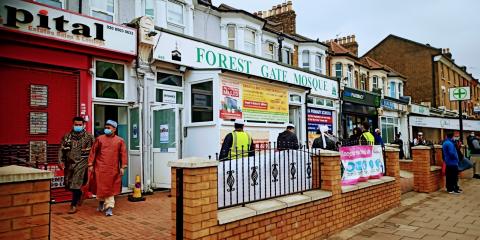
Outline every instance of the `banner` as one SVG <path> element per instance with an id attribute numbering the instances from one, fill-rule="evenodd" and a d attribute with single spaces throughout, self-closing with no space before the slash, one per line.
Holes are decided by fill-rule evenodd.
<path id="1" fill-rule="evenodd" d="M 225 119 L 240 119 L 257 121 L 280 122 L 288 122 L 289 113 L 288 104 L 288 89 L 282 88 L 260 83 L 241 83 L 236 80 L 226 79 L 222 79 L 221 84 L 221 90 L 222 94 L 221 99 L 220 118 Z"/>
<path id="2" fill-rule="evenodd" d="M 382 150 L 380 145 L 370 146 L 357 146 L 340 147 L 340 156 L 344 169 L 342 176 L 342 185 L 353 185 L 359 182 L 367 181 L 368 179 L 372 179 L 379 178 L 383 175 L 384 169 L 384 163 Z"/>

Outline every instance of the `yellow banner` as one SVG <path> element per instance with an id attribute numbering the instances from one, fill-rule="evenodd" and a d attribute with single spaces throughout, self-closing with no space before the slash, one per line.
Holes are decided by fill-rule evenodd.
<path id="1" fill-rule="evenodd" d="M 286 88 L 283 88 L 260 83 L 242 83 L 243 96 L 242 97 L 243 103 L 242 101 L 244 119 L 249 120 L 276 122 L 288 122 L 288 116 L 289 112 L 288 103 L 288 92 Z"/>

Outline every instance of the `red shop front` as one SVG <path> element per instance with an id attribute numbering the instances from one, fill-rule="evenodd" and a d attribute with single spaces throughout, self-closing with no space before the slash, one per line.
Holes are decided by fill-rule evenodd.
<path id="1" fill-rule="evenodd" d="M 90 120 L 92 115 L 92 84 L 95 72 L 93 61 L 98 58 L 130 64 L 136 55 L 136 29 L 134 29 L 70 12 L 31 2 L 10 0 L 1 1 L 0 7 L 0 107 L 3 113 L 0 119 L 0 166 L 15 164 L 44 168 L 54 171 L 57 176 L 52 182 L 53 199 L 57 201 L 67 200 L 70 196 L 63 188 L 63 173 L 57 169 L 59 144 L 61 137 L 71 129 L 73 117 L 80 115 Z M 88 121 L 87 126 L 88 131 L 92 132 L 92 125 Z"/>

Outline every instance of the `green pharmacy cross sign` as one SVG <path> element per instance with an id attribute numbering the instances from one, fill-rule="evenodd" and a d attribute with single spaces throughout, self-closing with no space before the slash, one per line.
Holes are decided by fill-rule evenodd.
<path id="1" fill-rule="evenodd" d="M 470 100 L 470 88 L 468 87 L 457 87 L 455 88 L 451 88 L 449 89 L 450 97 L 450 101 L 455 101 Z"/>

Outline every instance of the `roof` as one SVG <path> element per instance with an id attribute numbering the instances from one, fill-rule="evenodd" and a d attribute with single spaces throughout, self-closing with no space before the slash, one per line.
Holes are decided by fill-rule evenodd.
<path id="1" fill-rule="evenodd" d="M 362 56 L 364 56 L 368 55 L 371 51 L 382 44 L 387 40 L 392 38 L 395 39 L 407 42 L 420 46 L 424 47 L 431 50 L 438 51 L 440 55 L 442 53 L 442 49 L 433 47 L 431 45 L 427 44 L 423 44 L 409 39 L 403 38 L 393 34 L 389 34 L 389 35 L 373 47 Z"/>
<path id="2" fill-rule="evenodd" d="M 387 65 L 384 65 L 384 66 L 388 71 L 388 72 L 387 76 L 394 77 L 398 77 L 402 78 L 403 81 L 406 81 L 406 76 L 398 72 L 391 67 Z"/>

